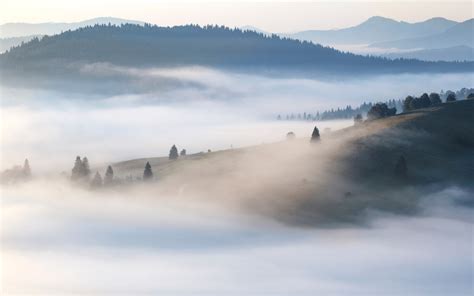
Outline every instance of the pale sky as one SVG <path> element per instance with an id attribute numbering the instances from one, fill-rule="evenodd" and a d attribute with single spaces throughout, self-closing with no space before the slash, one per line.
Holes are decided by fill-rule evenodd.
<path id="1" fill-rule="evenodd" d="M 273 1 L 258 1 L 260 2 L 223 0 L 217 1 L 171 1 L 149 0 L 79 0 L 70 1 L 62 0 L 1 0 L 0 7 L 0 23 L 13 22 L 70 22 L 79 21 L 96 17 L 110 16 L 143 21 L 160 25 L 174 25 L 191 23 L 204 24 L 222 24 L 232 27 L 250 25 L 272 32 L 285 32 L 308 29 L 329 29 L 346 27 L 358 24 L 373 15 L 377 15 L 410 22 L 422 21 L 432 17 L 439 16 L 459 21 L 465 20 L 473 17 L 473 5 L 471 1 L 459 2 L 446 0 L 433 2 L 424 0 L 412 1 L 377 1 L 369 2 L 357 0 L 335 1 L 307 1 L 295 2 Z"/>

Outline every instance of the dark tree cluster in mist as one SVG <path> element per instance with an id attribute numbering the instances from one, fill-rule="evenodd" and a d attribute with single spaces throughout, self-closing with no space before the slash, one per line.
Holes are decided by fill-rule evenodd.
<path id="1" fill-rule="evenodd" d="M 474 88 L 463 88 L 455 92 L 450 90 L 444 92 L 442 89 L 440 93 L 432 93 L 428 95 L 427 93 L 423 93 L 420 97 L 407 96 L 403 102 L 403 108 L 404 112 L 435 106 L 440 104 L 444 101 L 447 102 L 451 102 L 455 101 L 459 99 L 469 99 L 469 96 L 474 93 Z"/>
<path id="2" fill-rule="evenodd" d="M 367 119 L 369 120 L 373 120 L 387 117 L 396 115 L 397 111 L 396 107 L 391 108 L 386 105 L 388 104 L 382 103 L 378 103 L 371 107 L 367 114 Z"/>
<path id="3" fill-rule="evenodd" d="M 365 116 L 369 111 L 375 104 L 370 102 L 368 103 L 364 102 L 364 103 L 355 108 L 348 104 L 345 108 L 340 108 L 327 110 L 320 112 L 318 111 L 314 113 L 308 112 L 299 113 L 295 114 L 295 113 L 288 114 L 284 116 L 278 115 L 276 120 L 282 120 L 311 121 L 322 121 L 326 120 L 347 119 L 352 119 L 358 115 Z M 386 105 L 390 108 L 394 108 L 397 110 L 402 110 L 402 101 L 393 99 L 385 102 Z"/>
<path id="4" fill-rule="evenodd" d="M 30 180 L 32 176 L 30 164 L 28 159 L 25 159 L 23 166 L 19 165 L 16 165 L 10 169 L 8 169 L 2 172 L 0 176 L 0 180 L 2 184 L 12 184 L 20 182 L 24 182 Z"/>

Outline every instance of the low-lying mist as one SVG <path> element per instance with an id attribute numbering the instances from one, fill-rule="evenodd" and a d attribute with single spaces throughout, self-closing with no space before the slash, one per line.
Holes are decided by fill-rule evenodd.
<path id="1" fill-rule="evenodd" d="M 114 95 L 82 89 L 79 81 L 71 93 L 63 89 L 2 88 L 1 125 L 1 168 L 6 169 L 28 158 L 34 176 L 27 182 L 0 186 L 1 216 L 1 288 L 3 294 L 62 294 L 271 295 L 353 295 L 468 295 L 472 294 L 473 194 L 471 184 L 449 180 L 432 184 L 445 171 L 415 154 L 427 144 L 431 154 L 455 147 L 460 156 L 448 159 L 457 166 L 468 149 L 456 142 L 439 145 L 437 135 L 415 129 L 400 130 L 396 124 L 407 119 L 402 116 L 348 130 L 337 131 L 353 124 L 352 120 L 317 122 L 276 121 L 277 114 L 312 112 L 363 102 L 402 98 L 406 95 L 469 86 L 472 75 L 409 75 L 356 78 L 343 81 L 272 77 L 197 68 L 136 70 L 111 67 L 107 65 L 90 65 L 81 70 L 92 77 L 124 75 L 130 79 Z M 107 165 L 112 164 L 118 183 L 94 189 L 86 182 L 73 182 L 70 175 L 76 155 L 88 157 L 93 174 L 97 171 L 103 175 Z M 396 176 L 393 168 L 402 153 L 408 156 L 408 175 Z M 166 159 L 173 143 L 188 153 L 174 161 Z M 146 161 L 150 163 L 155 177 L 149 183 L 141 180 Z M 321 132 L 321 140 L 311 143 L 309 138 L 316 124 Z M 285 137 L 290 130 L 297 135 L 293 140 Z M 425 178 L 416 178 L 421 167 Z M 408 120 L 422 115 L 413 112 Z M 128 175 L 134 182 L 123 182 Z M 463 172 L 450 169 L 451 174 Z"/>
<path id="2" fill-rule="evenodd" d="M 302 294 L 322 293 L 326 295 L 362 294 L 393 295 L 469 295 L 472 290 L 472 209 L 455 205 L 452 201 L 467 199 L 472 194 L 459 188 L 448 188 L 423 196 L 423 208 L 418 216 L 402 217 L 375 211 L 369 212 L 370 222 L 363 227 L 350 225 L 333 228 L 303 228 L 282 224 L 272 219 L 233 207 L 221 201 L 210 203 L 200 199 L 193 201 L 175 195 L 153 194 L 144 186 L 123 192 L 94 192 L 71 186 L 69 182 L 45 180 L 39 180 L 14 188 L 2 188 L 2 292 L 6 294 L 94 294 L 123 293 L 127 294 L 208 295 L 262 294 L 287 295 L 296 291 Z"/>

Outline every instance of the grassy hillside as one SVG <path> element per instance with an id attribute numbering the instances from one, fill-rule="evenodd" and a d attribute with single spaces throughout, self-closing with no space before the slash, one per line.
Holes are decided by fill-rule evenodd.
<path id="1" fill-rule="evenodd" d="M 114 164 L 114 168 L 119 175 L 131 174 L 141 176 L 146 161 L 150 161 L 153 170 L 158 181 L 150 185 L 159 194 L 171 193 L 209 201 L 229 202 L 271 215 L 282 221 L 301 224 L 362 221 L 369 208 L 401 214 L 417 213 L 419 199 L 430 191 L 454 185 L 474 189 L 472 182 L 474 163 L 474 128 L 471 121 L 474 110 L 474 100 L 441 104 L 437 107 L 402 114 L 389 118 L 366 122 L 359 126 L 347 128 L 327 135 L 318 144 L 309 144 L 309 138 L 305 138 L 239 149 L 197 154 L 171 161 L 164 157 L 131 160 Z M 395 174 L 396 163 L 402 154 L 406 159 L 408 169 L 406 177 Z"/>

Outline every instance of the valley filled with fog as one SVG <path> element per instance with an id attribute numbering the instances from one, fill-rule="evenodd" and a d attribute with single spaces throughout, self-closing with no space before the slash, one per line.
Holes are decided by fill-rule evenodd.
<path id="1" fill-rule="evenodd" d="M 413 184 L 389 190 L 374 182 L 350 177 L 346 158 L 356 157 L 350 141 L 367 138 L 389 127 L 375 126 L 370 130 L 357 130 L 351 135 L 333 133 L 354 125 L 354 120 L 310 121 L 277 120 L 278 114 L 309 113 L 368 102 L 403 99 L 407 96 L 472 86 L 473 74 L 409 74 L 330 78 L 276 76 L 199 67 L 138 69 L 96 64 L 81 66 L 81 73 L 89 77 L 84 85 L 79 82 L 51 89 L 25 84 L 21 87 L 8 84 L 1 85 L 1 169 L 6 170 L 28 158 L 34 179 L 21 184 L 1 185 L 1 243 L 2 289 L 8 293 L 45 294 L 88 294 L 245 295 L 315 295 L 382 295 L 447 295 L 469 295 L 473 290 L 473 226 L 472 187 L 453 184 Z M 179 159 L 181 165 L 162 173 L 154 167 L 157 181 L 150 184 L 138 182 L 128 186 L 95 190 L 71 182 L 70 177 L 76 156 L 87 156 L 93 173 L 127 160 L 167 157 L 173 143 L 190 155 L 203 152 L 203 159 Z M 405 134 L 395 130 L 390 141 L 370 138 L 372 144 L 384 146 L 406 142 Z M 312 147 L 309 140 L 315 124 L 321 132 L 322 143 Z M 425 139 L 427 133 L 413 129 L 407 139 Z M 293 142 L 285 140 L 290 130 L 297 135 Z M 122 172 L 117 168 L 117 177 L 125 178 L 132 171 Z M 141 177 L 144 170 L 140 169 L 134 177 Z M 377 203 L 383 196 L 385 204 Z"/>

